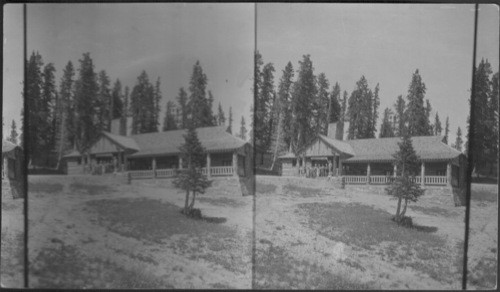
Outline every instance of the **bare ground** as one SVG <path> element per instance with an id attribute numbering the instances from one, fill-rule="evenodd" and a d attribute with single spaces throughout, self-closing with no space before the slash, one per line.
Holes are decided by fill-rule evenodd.
<path id="1" fill-rule="evenodd" d="M 24 287 L 24 224 L 23 199 L 14 199 L 10 196 L 2 194 L 2 203 L 1 214 L 2 218 L 1 225 L 1 250 L 0 283 L 3 288 L 20 288 Z"/>

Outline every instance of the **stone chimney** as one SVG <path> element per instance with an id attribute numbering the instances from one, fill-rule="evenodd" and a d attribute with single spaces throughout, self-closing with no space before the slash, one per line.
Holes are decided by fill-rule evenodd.
<path id="1" fill-rule="evenodd" d="M 328 133 L 327 137 L 331 139 L 342 140 L 343 140 L 343 136 L 344 126 L 342 122 L 333 122 L 335 123 L 330 123 L 328 126 Z"/>

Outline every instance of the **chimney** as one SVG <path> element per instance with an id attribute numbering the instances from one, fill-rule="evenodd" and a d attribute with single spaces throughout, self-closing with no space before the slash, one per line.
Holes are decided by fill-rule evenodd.
<path id="1" fill-rule="evenodd" d="M 327 137 L 331 139 L 336 139 L 337 127 L 337 122 L 333 122 L 335 123 L 329 123 L 328 126 L 328 130 Z"/>

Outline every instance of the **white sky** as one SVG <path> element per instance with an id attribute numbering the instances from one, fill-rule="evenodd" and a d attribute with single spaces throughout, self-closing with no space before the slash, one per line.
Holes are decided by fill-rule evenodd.
<path id="1" fill-rule="evenodd" d="M 332 85 L 338 81 L 342 90 L 352 91 L 357 80 L 364 74 L 372 88 L 380 82 L 380 119 L 385 107 L 392 105 L 399 94 L 405 96 L 413 72 L 418 68 L 427 88 L 426 98 L 430 100 L 434 113 L 438 111 L 444 128 L 446 116 L 450 118 L 450 142 L 454 142 L 456 129 L 459 125 L 465 133 L 471 77 L 474 5 L 466 4 L 315 4 L 258 3 L 256 20 L 254 4 L 154 4 L 28 4 L 28 55 L 33 50 L 39 51 L 45 63 L 51 62 L 55 65 L 58 85 L 64 67 L 70 59 L 77 68 L 83 52 L 91 52 L 96 71 L 105 70 L 113 81 L 118 78 L 132 89 L 140 72 L 145 69 L 153 83 L 159 75 L 162 83 L 162 119 L 166 101 L 174 99 L 182 85 L 187 88 L 193 64 L 199 59 L 209 80 L 208 87 L 215 95 L 214 112 L 221 100 L 227 117 L 229 105 L 233 107 L 233 132 L 238 132 L 240 119 L 244 115 L 249 129 L 252 94 L 253 49 L 255 45 L 255 24 L 257 31 L 257 46 L 266 62 L 274 62 L 276 86 L 287 61 L 291 61 L 296 70 L 303 54 L 310 54 L 317 74 L 324 72 Z M 22 4 L 9 4 L 4 7 L 4 81 L 3 95 L 4 137 L 9 134 L 12 118 L 19 124 L 22 104 Z M 499 15 L 497 5 L 480 5 L 477 59 L 488 58 L 494 71 L 498 71 L 499 33 Z"/>

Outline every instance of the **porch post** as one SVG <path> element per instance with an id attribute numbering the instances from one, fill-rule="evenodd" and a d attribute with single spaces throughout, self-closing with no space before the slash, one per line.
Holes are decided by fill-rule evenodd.
<path id="1" fill-rule="evenodd" d="M 207 163 L 206 167 L 207 171 L 207 177 L 210 178 L 211 176 L 211 166 L 210 153 L 207 153 Z"/>
<path id="2" fill-rule="evenodd" d="M 398 165 L 394 164 L 393 169 L 393 177 L 396 178 L 397 176 L 397 166 Z"/>
<path id="3" fill-rule="evenodd" d="M 371 168 L 371 167 L 370 163 L 367 163 L 367 184 L 370 184 Z"/>
<path id="4" fill-rule="evenodd" d="M 339 163 L 338 170 L 339 168 L 338 173 L 338 175 L 341 176 L 343 175 L 343 164 L 341 158 L 340 160 L 340 155 L 339 157 Z"/>
<path id="5" fill-rule="evenodd" d="M 181 156 L 179 154 L 178 158 L 178 162 L 179 166 L 178 164 L 178 169 L 182 169 L 183 167 L 183 160 Z"/>
<path id="6" fill-rule="evenodd" d="M 233 174 L 233 176 L 237 176 L 238 174 L 238 161 L 237 152 L 235 152 L 237 151 L 233 152 L 232 157 Z"/>
<path id="7" fill-rule="evenodd" d="M 336 157 L 336 153 L 334 153 L 333 158 L 333 169 L 332 169 L 334 177 L 335 176 L 337 176 L 337 164 Z"/>
<path id="8" fill-rule="evenodd" d="M 153 177 L 156 178 L 156 158 L 154 157 L 153 156 L 152 163 Z"/>
<path id="9" fill-rule="evenodd" d="M 421 163 L 421 186 L 423 187 L 425 184 L 425 163 L 423 160 Z"/>
<path id="10" fill-rule="evenodd" d="M 447 164 L 446 174 L 447 176 L 447 186 L 450 187 L 451 187 L 452 179 L 452 167 L 451 162 L 450 160 Z"/>

